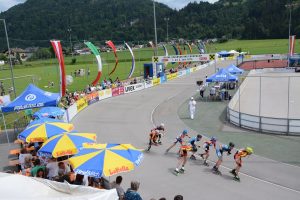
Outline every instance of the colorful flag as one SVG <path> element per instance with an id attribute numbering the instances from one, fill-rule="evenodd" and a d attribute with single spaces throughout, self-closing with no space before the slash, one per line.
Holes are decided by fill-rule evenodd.
<path id="1" fill-rule="evenodd" d="M 115 65 L 113 69 L 110 73 L 109 75 L 113 74 L 117 67 L 118 63 L 118 57 L 116 52 L 116 48 L 114 44 L 111 40 L 110 40 L 105 43 L 114 51 L 115 59 L 116 60 Z"/>
<path id="2" fill-rule="evenodd" d="M 291 56 L 294 55 L 295 43 L 296 39 L 296 35 L 292 35 L 291 37 L 290 35 L 290 46 L 289 53 Z"/>
<path id="3" fill-rule="evenodd" d="M 129 50 L 131 54 L 132 58 L 132 66 L 129 74 L 128 79 L 130 79 L 134 72 L 135 68 L 135 60 L 133 52 L 130 46 L 126 43 L 125 44 L 126 46 Z"/>
<path id="4" fill-rule="evenodd" d="M 66 75 L 65 70 L 64 59 L 62 51 L 62 49 L 60 41 L 54 40 L 49 41 L 51 42 L 53 48 L 59 63 L 60 71 L 60 94 L 62 98 L 65 95 L 66 91 Z"/>
<path id="5" fill-rule="evenodd" d="M 93 53 L 96 57 L 98 65 L 98 73 L 96 78 L 92 83 L 93 87 L 94 86 L 99 82 L 102 72 L 102 62 L 99 51 L 98 50 L 91 42 L 85 42 L 85 43 Z"/>

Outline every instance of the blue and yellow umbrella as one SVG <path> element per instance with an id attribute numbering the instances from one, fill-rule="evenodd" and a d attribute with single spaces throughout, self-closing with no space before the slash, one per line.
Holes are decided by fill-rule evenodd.
<path id="1" fill-rule="evenodd" d="M 135 166 L 139 166 L 143 157 L 141 150 L 137 149 L 129 144 L 84 144 L 82 149 L 80 150 L 78 154 L 69 159 L 71 165 L 76 173 L 90 176 L 98 178 L 102 176 L 111 176 L 119 173 L 126 172 L 133 170 Z"/>
<path id="2" fill-rule="evenodd" d="M 77 133 L 74 132 L 70 133 L 65 133 L 57 135 L 54 136 L 47 140 L 39 150 L 38 155 L 42 156 L 58 158 L 57 157 L 67 156 L 76 154 L 83 145 L 83 143 L 94 143 L 96 140 L 96 134 L 92 133 Z"/>
<path id="3" fill-rule="evenodd" d="M 26 129 L 34 125 L 38 125 L 38 124 L 40 125 L 44 123 L 55 122 L 62 122 L 63 124 L 63 121 L 61 120 L 49 118 L 40 118 L 42 119 L 38 119 L 31 122 L 29 124 L 26 128 Z"/>
<path id="4" fill-rule="evenodd" d="M 75 127 L 71 124 L 62 122 L 47 122 L 40 124 L 36 124 L 31 126 L 27 128 L 19 134 L 18 138 L 26 142 L 31 142 L 29 143 L 36 142 L 44 142 L 49 138 L 55 135 L 60 134 L 66 132 L 70 132 Z"/>

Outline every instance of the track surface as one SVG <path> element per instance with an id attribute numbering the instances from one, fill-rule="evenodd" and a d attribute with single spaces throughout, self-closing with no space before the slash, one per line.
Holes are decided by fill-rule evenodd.
<path id="1" fill-rule="evenodd" d="M 138 92 L 113 98 L 107 99 L 88 107 L 74 118 L 73 123 L 78 131 L 89 132 L 96 132 L 98 136 L 98 142 L 105 143 L 130 143 L 139 148 L 146 148 L 148 139 L 148 132 L 153 126 L 153 122 L 157 124 L 164 122 L 167 128 L 167 134 L 163 139 L 163 145 L 157 147 L 153 147 L 149 153 L 145 153 L 144 159 L 141 165 L 133 171 L 122 175 L 124 179 L 122 185 L 125 190 L 129 187 L 130 180 L 137 180 L 141 182 L 139 192 L 145 200 L 146 199 L 165 197 L 170 200 L 177 194 L 182 194 L 186 200 L 209 199 L 270 199 L 274 200 L 279 199 L 287 199 L 292 200 L 300 199 L 300 167 L 289 165 L 258 156 L 254 155 L 248 159 L 244 159 L 240 183 L 232 180 L 232 176 L 228 172 L 234 165 L 232 156 L 229 157 L 225 156 L 222 168 L 223 176 L 214 175 L 211 171 L 212 164 L 208 167 L 203 166 L 201 158 L 195 161 L 188 161 L 186 168 L 186 173 L 178 176 L 173 175 L 173 171 L 177 163 L 177 158 L 176 154 L 178 146 L 171 149 L 169 153 L 165 155 L 164 152 L 180 132 L 187 127 L 179 118 L 177 114 L 178 107 L 187 100 L 186 99 L 195 94 L 197 88 L 196 81 L 214 72 L 213 66 L 201 70 L 187 76 L 182 77 L 168 83 Z M 211 151 L 210 161 L 216 161 L 215 152 Z M 230 63 L 224 62 L 219 65 L 224 67 Z M 190 135 L 196 135 L 197 133 L 191 130 Z M 111 182 L 115 177 L 110 178 Z"/>

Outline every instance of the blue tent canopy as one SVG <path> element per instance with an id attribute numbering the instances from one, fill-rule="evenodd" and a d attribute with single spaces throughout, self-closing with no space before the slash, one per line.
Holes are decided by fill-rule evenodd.
<path id="1" fill-rule="evenodd" d="M 237 81 L 238 79 L 237 77 L 231 74 L 225 69 L 220 69 L 219 71 L 206 79 L 206 82 L 226 82 Z"/>
<path id="2" fill-rule="evenodd" d="M 44 91 L 37 87 L 32 84 L 30 84 L 21 95 L 16 98 L 16 99 L 6 106 L 1 108 L 2 112 L 10 112 L 34 108 L 49 106 L 57 106 L 58 101 L 59 103 L 60 95 L 57 93 L 52 93 L 45 91 Z"/>
<path id="3" fill-rule="evenodd" d="M 65 112 L 65 110 L 61 108 L 57 107 L 44 107 L 39 110 L 40 111 L 35 112 L 33 116 L 40 118 L 47 117 L 56 117 L 63 116 Z"/>
<path id="4" fill-rule="evenodd" d="M 221 51 L 216 54 L 218 54 L 222 57 L 226 57 L 230 56 L 230 53 L 226 51 Z"/>
<path id="5" fill-rule="evenodd" d="M 227 65 L 226 69 L 229 73 L 234 74 L 243 74 L 244 70 L 241 69 L 237 67 L 233 64 L 232 64 L 228 66 Z"/>

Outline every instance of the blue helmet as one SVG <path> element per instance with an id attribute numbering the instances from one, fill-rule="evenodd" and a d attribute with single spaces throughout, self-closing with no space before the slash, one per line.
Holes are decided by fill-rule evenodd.
<path id="1" fill-rule="evenodd" d="M 185 135 L 189 132 L 185 129 L 185 131 L 184 129 L 182 133 Z"/>
<path id="2" fill-rule="evenodd" d="M 214 142 L 218 141 L 217 140 L 217 138 L 213 136 L 213 138 L 212 136 L 210 140 Z"/>

